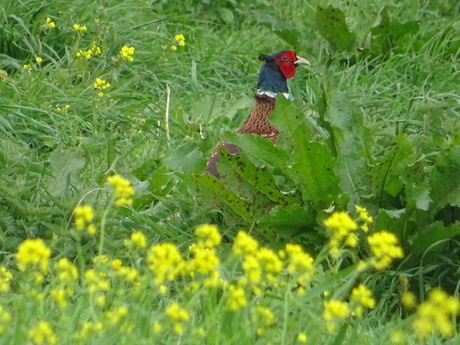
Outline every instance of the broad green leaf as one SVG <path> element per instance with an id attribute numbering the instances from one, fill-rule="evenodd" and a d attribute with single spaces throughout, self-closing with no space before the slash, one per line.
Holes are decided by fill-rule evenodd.
<path id="1" fill-rule="evenodd" d="M 453 206 L 460 207 L 460 146 L 454 146 L 451 150 L 441 153 L 436 160 L 436 165 L 429 175 L 431 186 L 431 197 L 433 200 L 433 205 L 432 212 L 433 216 L 443 208 L 447 206 Z"/>
<path id="2" fill-rule="evenodd" d="M 389 17 L 388 12 L 385 7 L 380 13 L 380 23 L 371 29 L 372 38 L 371 43 L 371 49 L 377 54 L 385 54 L 390 51 L 393 47 L 397 48 L 398 44 L 403 44 L 403 39 L 405 35 L 418 33 L 419 29 L 419 24 L 415 21 L 411 21 L 404 23 L 397 21 L 392 21 Z"/>
<path id="3" fill-rule="evenodd" d="M 429 225 L 427 229 L 414 235 L 414 239 L 411 248 L 416 255 L 422 255 L 433 245 L 439 242 L 444 240 L 449 239 L 455 236 L 460 235 L 460 222 L 456 222 L 448 226 L 444 226 L 444 225 L 441 221 L 437 221 Z M 431 250 L 437 251 L 441 250 L 444 246 L 434 246 Z"/>
<path id="4" fill-rule="evenodd" d="M 327 8 L 317 7 L 316 16 L 316 27 L 321 34 L 329 43 L 333 52 L 339 52 L 352 50 L 355 46 L 356 38 L 356 34 L 349 31 L 345 20 L 345 16 L 341 10 L 330 5 Z"/>
<path id="5" fill-rule="evenodd" d="M 189 143 L 181 146 L 168 157 L 164 159 L 165 166 L 172 170 L 173 170 L 185 173 L 190 173 L 199 171 L 201 167 L 201 163 L 202 153 L 193 143 Z"/>
<path id="6" fill-rule="evenodd" d="M 50 167 L 53 177 L 50 181 L 47 189 L 50 194 L 54 196 L 65 196 L 69 191 L 70 185 L 75 184 L 75 182 L 80 180 L 79 172 L 85 165 L 86 160 L 81 154 L 71 149 L 55 149 L 49 157 Z"/>
<path id="7" fill-rule="evenodd" d="M 317 142 L 310 142 L 310 140 L 305 117 L 290 101 L 278 96 L 276 108 L 270 118 L 271 123 L 280 130 L 279 142 L 290 150 L 290 161 L 289 165 L 283 168 L 283 172 L 301 187 L 304 199 L 313 201 L 321 206 L 319 207 L 325 207 L 337 198 L 339 191 L 337 187 L 338 183 L 338 178 L 334 173 L 334 159 L 325 143 Z"/>
<path id="8" fill-rule="evenodd" d="M 327 106 L 324 118 L 329 124 L 332 131 L 331 135 L 337 153 L 336 164 L 333 171 L 340 177 L 340 186 L 343 192 L 347 193 L 350 199 L 348 208 L 353 209 L 355 205 L 360 205 L 362 196 L 370 194 L 371 188 L 371 184 L 368 172 L 368 165 L 366 143 L 364 142 L 365 130 L 361 116 L 357 111 L 353 109 L 346 94 L 336 90 L 326 90 L 327 95 Z"/>
<path id="9" fill-rule="evenodd" d="M 253 211 L 249 202 L 243 199 L 233 192 L 227 189 L 227 187 L 219 180 L 213 176 L 208 173 L 201 175 L 195 175 L 195 179 L 198 183 L 198 188 L 204 195 L 208 194 L 215 195 L 221 202 L 227 206 L 244 220 L 249 223 L 252 223 L 254 220 L 254 215 Z"/>
<path id="10" fill-rule="evenodd" d="M 253 163 L 257 165 L 265 164 L 271 167 L 280 167 L 285 166 L 288 159 L 288 155 L 287 152 L 273 145 L 271 140 L 256 135 L 244 134 L 234 134 L 232 133 L 227 135 L 227 141 L 240 147 L 243 152 L 248 155 L 248 156 Z"/>
<path id="11" fill-rule="evenodd" d="M 285 205 L 289 202 L 287 196 L 280 192 L 270 171 L 266 169 L 258 168 L 253 165 L 244 154 L 230 155 L 225 149 L 221 148 L 220 150 L 219 163 L 219 168 L 223 162 L 227 161 L 233 170 L 232 172 L 238 174 L 242 180 L 249 184 L 256 190 L 266 196 L 267 198 L 276 203 Z"/>

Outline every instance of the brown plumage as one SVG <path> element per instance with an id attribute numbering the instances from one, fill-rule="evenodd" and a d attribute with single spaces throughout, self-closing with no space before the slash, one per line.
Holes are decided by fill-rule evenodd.
<path id="1" fill-rule="evenodd" d="M 237 132 L 243 134 L 255 134 L 259 135 L 263 137 L 270 138 L 273 144 L 275 144 L 279 133 L 279 131 L 269 123 L 269 118 L 275 107 L 276 99 L 262 94 L 256 94 L 254 97 L 256 101 L 255 105 L 250 114 L 248 118 L 243 125 Z"/>
<path id="2" fill-rule="evenodd" d="M 254 97 L 256 101 L 253 109 L 242 127 L 236 132 L 242 134 L 256 134 L 269 139 L 275 144 L 279 135 L 279 131 L 269 123 L 269 118 L 275 108 L 276 100 L 276 96 L 278 92 L 288 93 L 287 78 L 294 77 L 298 64 L 309 64 L 308 60 L 298 57 L 293 51 L 280 51 L 269 56 L 260 54 L 259 59 L 265 62 L 260 71 L 258 85 L 258 90 Z M 238 146 L 221 141 L 214 150 L 209 160 L 205 170 L 217 178 L 221 178 L 218 169 L 219 148 L 224 147 L 232 155 L 242 153 Z"/>

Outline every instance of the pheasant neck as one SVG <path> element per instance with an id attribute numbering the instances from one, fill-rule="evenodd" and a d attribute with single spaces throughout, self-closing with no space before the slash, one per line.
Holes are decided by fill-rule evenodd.
<path id="1" fill-rule="evenodd" d="M 262 92 L 259 90 L 254 97 L 256 101 L 255 105 L 245 123 L 238 131 L 238 133 L 255 134 L 259 135 L 263 137 L 270 138 L 273 143 L 275 143 L 279 134 L 278 130 L 269 123 L 269 118 L 275 108 L 276 98 L 276 93 L 274 93 L 267 91 Z"/>

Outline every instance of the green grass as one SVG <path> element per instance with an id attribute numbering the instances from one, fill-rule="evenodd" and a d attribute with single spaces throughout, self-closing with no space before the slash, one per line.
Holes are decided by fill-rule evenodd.
<path id="1" fill-rule="evenodd" d="M 26 2 L 11 1 L 0 8 L 0 90 L 0 237 L 2 265 L 14 274 L 9 291 L 0 293 L 0 305 L 12 315 L 10 322 L 0 319 L 5 329 L 0 344 L 27 343 L 29 329 L 40 320 L 47 320 L 57 334 L 59 344 L 169 343 L 250 344 L 294 344 L 300 331 L 308 336 L 307 344 L 389 344 L 392 332 L 402 330 L 405 340 L 400 344 L 419 344 L 410 326 L 415 316 L 398 302 L 405 287 L 398 277 L 407 276 L 410 286 L 422 302 L 437 285 L 456 295 L 459 287 L 457 236 L 460 232 L 460 181 L 458 175 L 460 157 L 459 36 L 459 6 L 447 0 L 402 2 L 387 0 L 369 3 L 332 1 L 249 2 L 221 1 L 143 1 L 105 2 L 52 0 L 46 3 L 34 0 Z M 184 290 L 192 280 L 185 278 L 170 284 L 166 297 L 161 295 L 145 262 L 146 250 L 127 250 L 124 243 L 134 231 L 143 231 L 150 246 L 167 241 L 176 244 L 185 256 L 195 239 L 194 228 L 204 223 L 217 224 L 224 237 L 218 249 L 223 277 L 231 284 L 243 275 L 239 261 L 229 250 L 238 230 L 245 228 L 265 246 L 278 250 L 288 242 L 301 243 L 315 259 L 316 274 L 311 284 L 312 293 L 298 298 L 292 289 L 294 281 L 284 269 L 279 278 L 290 282 L 278 289 L 271 287 L 261 297 L 251 296 L 249 306 L 235 313 L 226 308 L 227 289 Z M 266 202 L 263 189 L 249 204 L 267 207 L 264 212 L 241 216 L 237 207 L 217 193 L 197 191 L 197 182 L 215 145 L 225 137 L 246 147 L 249 169 L 260 169 L 261 162 L 267 163 L 263 173 L 276 181 L 266 187 L 284 193 L 291 204 L 283 209 Z M 101 229 L 105 230 L 103 253 L 140 272 L 141 290 L 119 280 L 109 263 L 95 266 L 112 280 L 105 306 L 99 306 L 84 277 L 79 279 L 68 305 L 61 310 L 49 293 L 58 286 L 56 270 L 50 270 L 41 283 L 33 284 L 33 271 L 19 271 L 15 257 L 19 246 L 25 239 L 42 238 L 52 251 L 50 268 L 64 256 L 76 264 L 81 277 L 99 251 Z M 289 83 L 294 102 L 281 103 L 273 119 L 286 129 L 276 151 L 259 140 L 232 136 L 251 110 L 260 62 L 256 56 L 290 48 L 313 64 L 309 69 L 301 67 Z M 397 235 L 407 256 L 386 270 L 360 273 L 353 266 L 370 255 L 363 233 L 359 249 L 346 249 L 339 261 L 327 256 L 328 240 L 323 224 L 332 209 L 355 214 L 354 203 L 368 208 L 375 221 L 371 231 L 390 230 Z M 379 303 L 361 319 L 348 317 L 334 333 L 327 332 L 322 316 L 325 291 L 347 301 L 352 287 L 361 282 L 373 291 Z M 111 205 L 112 193 L 105 180 L 116 173 L 132 182 L 136 193 L 133 206 L 116 208 Z M 326 161 L 332 170 L 323 174 L 323 184 L 312 185 L 302 180 L 306 169 L 295 175 L 287 166 L 301 161 L 307 149 L 316 153 L 312 171 L 321 171 Z M 99 234 L 93 237 L 75 231 L 73 212 L 79 203 L 94 207 Z M 164 310 L 173 300 L 177 300 L 191 313 L 182 338 L 173 332 Z M 346 26 L 342 31 L 327 26 L 329 15 L 317 22 L 317 5 L 326 8 L 331 4 L 344 14 Z M 259 320 L 247 323 L 258 304 L 271 309 L 276 319 L 261 336 L 256 335 Z M 123 305 L 130 310 L 124 324 L 133 326 L 132 332 L 111 323 L 107 313 Z M 74 337 L 85 321 L 101 322 L 104 330 L 85 340 Z M 102 52 L 88 60 L 76 57 L 77 51 L 90 49 L 94 41 Z M 124 45 L 135 47 L 134 62 L 120 60 L 119 52 Z M 97 77 L 111 83 L 101 98 L 94 86 Z M 177 33 L 185 35 L 185 46 L 172 51 Z M 161 321 L 164 329 L 159 337 L 152 330 L 154 321 Z M 434 334 L 426 343 L 441 344 L 442 337 Z M 74 23 L 88 26 L 84 33 L 73 30 Z M 57 27 L 44 29 L 47 16 Z M 311 195 L 314 187 L 329 193 Z M 458 336 L 443 343 L 456 344 Z M 232 194 L 238 186 L 231 183 L 229 189 Z M 299 114 L 299 121 L 285 114 Z M 243 184 L 251 180 L 243 176 Z"/>

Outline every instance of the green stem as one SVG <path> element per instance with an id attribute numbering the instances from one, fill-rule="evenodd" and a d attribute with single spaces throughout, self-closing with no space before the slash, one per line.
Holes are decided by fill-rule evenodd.
<path id="1" fill-rule="evenodd" d="M 109 213 L 109 212 L 112 208 L 113 204 L 113 198 L 107 206 L 102 216 L 101 222 L 100 237 L 98 253 L 99 256 L 102 255 L 104 247 L 104 243 L 106 226 L 107 217 Z"/>

